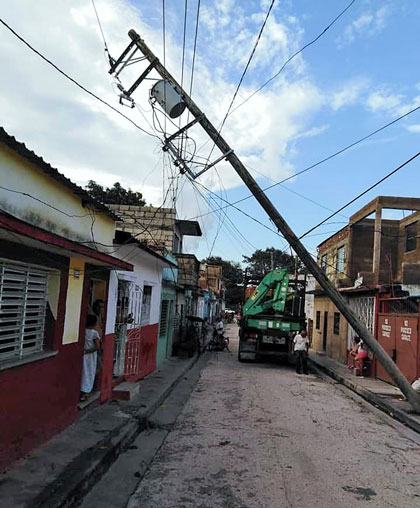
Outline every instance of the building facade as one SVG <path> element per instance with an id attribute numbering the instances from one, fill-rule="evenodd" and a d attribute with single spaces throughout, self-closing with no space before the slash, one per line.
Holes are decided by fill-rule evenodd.
<path id="1" fill-rule="evenodd" d="M 113 268 L 128 272 L 133 268 L 131 264 L 111 256 L 117 217 L 101 203 L 95 201 L 82 189 L 73 183 L 20 142 L 0 128 L 0 238 L 0 382 L 2 389 L 0 395 L 0 467 L 4 468 L 74 421 L 78 417 L 86 316 L 93 299 L 106 298 L 110 272 Z M 96 380 L 96 391 L 102 391 L 105 379 L 101 373 Z"/>
<path id="2" fill-rule="evenodd" d="M 419 295 L 420 259 L 419 227 L 420 209 L 420 199 L 379 196 L 350 217 L 349 224 L 323 242 L 318 247 L 318 263 L 372 334 L 380 340 L 392 356 L 394 348 L 386 344 L 385 338 L 378 335 L 378 321 L 382 310 L 389 307 L 384 302 L 396 299 L 406 300 Z M 314 316 L 313 348 L 343 363 L 347 361 L 348 350 L 352 347 L 355 333 L 323 291 L 317 284 L 314 293 Z M 400 219 L 383 218 L 384 210 L 398 210 L 407 211 L 408 215 Z M 412 352 L 418 364 L 419 351 L 413 335 Z M 414 309 L 418 315 L 418 307 L 406 303 L 401 305 L 406 309 Z M 403 312 L 400 318 L 408 317 Z"/>

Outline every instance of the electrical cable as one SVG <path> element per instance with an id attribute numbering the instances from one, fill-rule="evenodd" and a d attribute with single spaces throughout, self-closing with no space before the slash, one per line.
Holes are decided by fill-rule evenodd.
<path id="1" fill-rule="evenodd" d="M 83 85 L 73 78 L 41 53 L 36 49 L 22 37 L 1 18 L 0 19 L 0 23 L 12 33 L 16 37 L 32 51 L 36 54 L 51 66 L 62 75 L 86 93 L 100 102 L 127 120 L 138 129 L 149 136 L 154 137 L 160 139 L 154 134 L 150 133 L 141 127 L 135 122 L 130 118 L 121 112 L 113 106 L 89 90 Z"/>
<path id="2" fill-rule="evenodd" d="M 257 251 L 257 247 L 250 242 L 240 231 L 237 227 L 229 217 L 227 217 L 227 221 L 224 225 L 229 234 L 228 236 L 229 240 L 235 239 L 238 245 L 242 249 L 249 250 L 251 253 L 249 246 L 253 249 Z M 192 186 L 195 192 L 199 194 L 201 198 L 204 202 L 210 209 L 214 209 L 213 205 L 209 199 L 197 188 L 194 181 L 190 179 L 187 180 L 192 184 Z M 207 246 L 210 253 L 213 250 L 209 246 L 206 238 Z"/>
<path id="3" fill-rule="evenodd" d="M 420 156 L 420 152 L 418 152 L 399 166 L 388 173 L 383 177 L 363 191 L 349 201 L 347 203 L 331 214 L 322 221 L 316 225 L 312 227 L 302 235 L 298 238 L 301 239 L 307 236 L 311 232 L 316 229 L 330 219 L 346 208 L 360 198 L 389 178 L 414 160 L 419 156 Z"/>
<path id="4" fill-rule="evenodd" d="M 227 111 L 219 128 L 216 140 L 214 143 L 209 155 L 207 165 L 210 160 L 212 154 L 219 138 L 222 130 L 236 98 L 245 76 L 247 72 L 255 53 L 267 22 L 271 13 L 273 7 L 276 0 L 271 0 L 271 2 L 265 18 L 263 23 L 261 27 L 253 48 L 247 62 L 235 91 Z"/>
<path id="5" fill-rule="evenodd" d="M 70 218 L 84 218 L 90 216 L 90 215 L 89 211 L 88 213 L 83 215 L 69 214 L 66 212 L 30 194 L 26 192 L 19 191 L 5 187 L 0 185 L 0 189 L 5 190 L 12 193 L 18 194 L 23 196 L 28 197 L 54 210 Z"/>
<path id="6" fill-rule="evenodd" d="M 417 111 L 420 110 L 420 106 L 418 106 L 391 121 L 377 129 L 340 149 L 319 161 L 288 177 L 262 189 L 261 192 L 263 193 L 292 179 L 297 177 L 330 160 L 368 139 Z M 249 195 L 228 205 L 222 208 L 229 207 L 252 198 L 255 194 L 249 194 Z M 199 218 L 198 216 L 191 219 L 192 220 Z"/>
<path id="7" fill-rule="evenodd" d="M 105 51 L 107 54 L 108 58 L 108 62 L 111 62 L 112 60 L 107 44 L 102 26 L 97 10 L 94 0 L 91 0 L 96 17 L 99 27 L 102 37 L 104 45 Z"/>
<path id="8" fill-rule="evenodd" d="M 333 210 L 310 198 L 302 194 L 295 191 L 284 185 L 280 184 L 279 184 L 282 188 L 298 196 L 303 199 L 316 205 L 328 211 L 333 211 Z M 276 181 L 253 168 L 249 167 L 251 166 L 246 166 L 248 170 L 251 170 L 262 176 L 267 179 L 273 181 L 271 182 L 277 183 Z M 347 219 L 349 217 L 342 214 L 338 214 Z"/>
<path id="9" fill-rule="evenodd" d="M 285 62 L 277 73 L 270 78 L 262 85 L 248 97 L 229 113 L 230 115 L 234 112 L 240 107 L 247 102 L 281 74 L 285 67 L 297 56 L 310 46 L 314 44 L 335 24 L 352 6 L 356 0 L 352 0 L 334 19 L 328 26 L 311 41 L 303 46 L 303 47 L 289 57 Z"/>

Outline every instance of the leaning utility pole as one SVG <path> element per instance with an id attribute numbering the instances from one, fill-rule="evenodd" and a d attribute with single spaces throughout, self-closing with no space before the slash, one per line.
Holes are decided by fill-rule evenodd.
<path id="1" fill-rule="evenodd" d="M 420 395 L 415 391 L 396 365 L 378 342 L 359 319 L 330 281 L 277 210 L 228 144 L 195 103 L 160 62 L 141 38 L 134 30 L 130 30 L 128 34 L 132 41 L 127 49 L 123 54 L 119 61 L 133 48 L 142 52 L 150 64 L 141 77 L 135 82 L 137 87 L 143 77 L 154 68 L 162 78 L 170 83 L 180 95 L 195 120 L 191 123 L 199 123 L 222 153 L 224 158 L 230 163 L 281 233 L 338 309 L 356 332 L 374 353 L 379 361 L 401 390 L 416 412 L 420 412 Z"/>

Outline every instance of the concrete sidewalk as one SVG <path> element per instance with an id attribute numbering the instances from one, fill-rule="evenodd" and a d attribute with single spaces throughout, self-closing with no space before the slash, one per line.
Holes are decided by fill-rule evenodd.
<path id="1" fill-rule="evenodd" d="M 146 429 L 150 417 L 172 390 L 199 358 L 195 356 L 191 358 L 182 358 L 176 357 L 166 360 L 158 370 L 143 380 L 139 381 L 139 393 L 130 401 L 113 401 L 87 411 L 78 421 L 30 454 L 28 458 L 17 463 L 14 468 L 0 477 L 0 508 L 31 507 L 54 508 L 70 506 L 79 499 L 91 488 L 116 459 L 121 451 L 127 448 L 142 430 Z"/>
<path id="2" fill-rule="evenodd" d="M 310 351 L 309 354 L 309 359 L 312 366 L 321 370 L 337 381 L 353 391 L 375 406 L 420 434 L 420 415 L 414 414 L 409 403 L 405 399 L 399 388 L 393 386 L 374 377 L 356 377 L 353 372 L 344 365 L 326 356 Z"/>

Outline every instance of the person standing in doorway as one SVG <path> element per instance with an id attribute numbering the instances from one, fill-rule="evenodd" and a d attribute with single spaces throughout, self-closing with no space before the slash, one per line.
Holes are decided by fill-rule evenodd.
<path id="1" fill-rule="evenodd" d="M 294 351 L 296 355 L 296 373 L 299 374 L 303 373 L 304 375 L 308 374 L 307 365 L 307 360 L 309 344 L 309 340 L 306 329 L 303 329 L 300 333 L 295 336 L 293 340 L 294 347 Z"/>
<path id="2" fill-rule="evenodd" d="M 90 313 L 87 317 L 85 333 L 85 340 L 83 360 L 81 386 L 81 394 L 80 401 L 88 400 L 87 399 L 93 388 L 96 374 L 97 360 L 97 352 L 100 347 L 100 339 L 98 331 L 95 328 L 97 324 L 97 316 Z"/>

